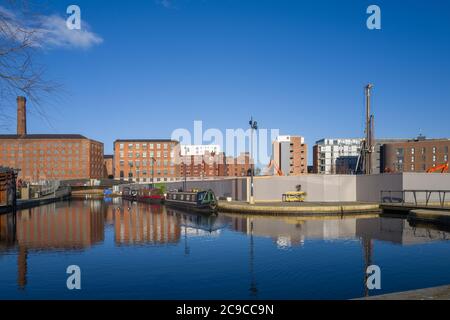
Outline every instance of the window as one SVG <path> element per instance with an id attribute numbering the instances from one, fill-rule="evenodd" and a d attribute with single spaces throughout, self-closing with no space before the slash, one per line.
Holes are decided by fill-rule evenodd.
<path id="1" fill-rule="evenodd" d="M 414 163 L 415 161 L 415 156 L 411 156 L 411 162 Z"/>
<path id="2" fill-rule="evenodd" d="M 120 158 L 123 158 L 124 157 L 124 153 L 122 150 L 120 153 Z"/>
<path id="3" fill-rule="evenodd" d="M 166 142 L 164 145 L 164 149 L 166 149 L 167 151 L 168 145 Z"/>
<path id="4" fill-rule="evenodd" d="M 411 154 L 414 155 L 415 153 L 415 149 L 413 146 L 411 149 Z"/>
<path id="5" fill-rule="evenodd" d="M 424 147 L 422 147 L 421 150 L 422 155 L 424 155 L 426 152 L 426 148 Z"/>
<path id="6" fill-rule="evenodd" d="M 413 163 L 411 166 L 411 171 L 415 171 L 415 167 Z"/>
<path id="7" fill-rule="evenodd" d="M 147 156 L 147 152 L 143 152 L 142 155 L 143 158 L 146 158 Z"/>
<path id="8" fill-rule="evenodd" d="M 131 142 L 129 145 L 128 143 L 128 148 L 131 149 L 133 148 L 133 144 Z"/>
<path id="9" fill-rule="evenodd" d="M 160 149 L 161 148 L 161 144 L 157 144 L 157 149 Z"/>
<path id="10" fill-rule="evenodd" d="M 436 147 L 434 147 L 432 149 L 434 155 L 436 152 Z"/>
<path id="11" fill-rule="evenodd" d="M 140 144 L 139 143 L 135 145 L 136 149 L 140 149 Z"/>
<path id="12" fill-rule="evenodd" d="M 154 149 L 154 144 L 152 142 L 150 145 L 150 149 Z"/>

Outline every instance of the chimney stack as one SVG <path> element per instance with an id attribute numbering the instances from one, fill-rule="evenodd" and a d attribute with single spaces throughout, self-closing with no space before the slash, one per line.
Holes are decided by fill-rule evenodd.
<path id="1" fill-rule="evenodd" d="M 22 96 L 18 96 L 17 99 L 17 135 L 21 136 L 25 136 L 27 134 L 26 123 L 26 98 Z"/>

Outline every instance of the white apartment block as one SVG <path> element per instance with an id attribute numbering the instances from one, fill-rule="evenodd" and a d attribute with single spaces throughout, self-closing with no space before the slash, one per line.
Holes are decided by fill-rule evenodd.
<path id="1" fill-rule="evenodd" d="M 362 139 L 322 139 L 317 141 L 313 149 L 313 154 L 314 172 L 321 174 L 346 174 L 351 173 L 355 170 L 358 157 L 360 153 L 361 143 Z"/>

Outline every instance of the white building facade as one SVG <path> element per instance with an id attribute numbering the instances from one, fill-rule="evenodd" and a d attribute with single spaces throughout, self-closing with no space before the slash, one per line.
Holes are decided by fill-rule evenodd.
<path id="1" fill-rule="evenodd" d="M 351 174 L 355 172 L 356 167 L 361 148 L 362 139 L 322 139 L 317 141 L 313 149 L 313 153 L 314 173 L 325 174 Z"/>

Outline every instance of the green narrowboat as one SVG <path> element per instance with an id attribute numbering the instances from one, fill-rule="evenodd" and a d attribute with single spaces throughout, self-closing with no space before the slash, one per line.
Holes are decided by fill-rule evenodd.
<path id="1" fill-rule="evenodd" d="M 172 191 L 168 192 L 165 199 L 165 203 L 167 206 L 203 213 L 217 213 L 218 202 L 214 193 L 212 190 L 202 191 L 195 191 L 188 192 Z"/>

